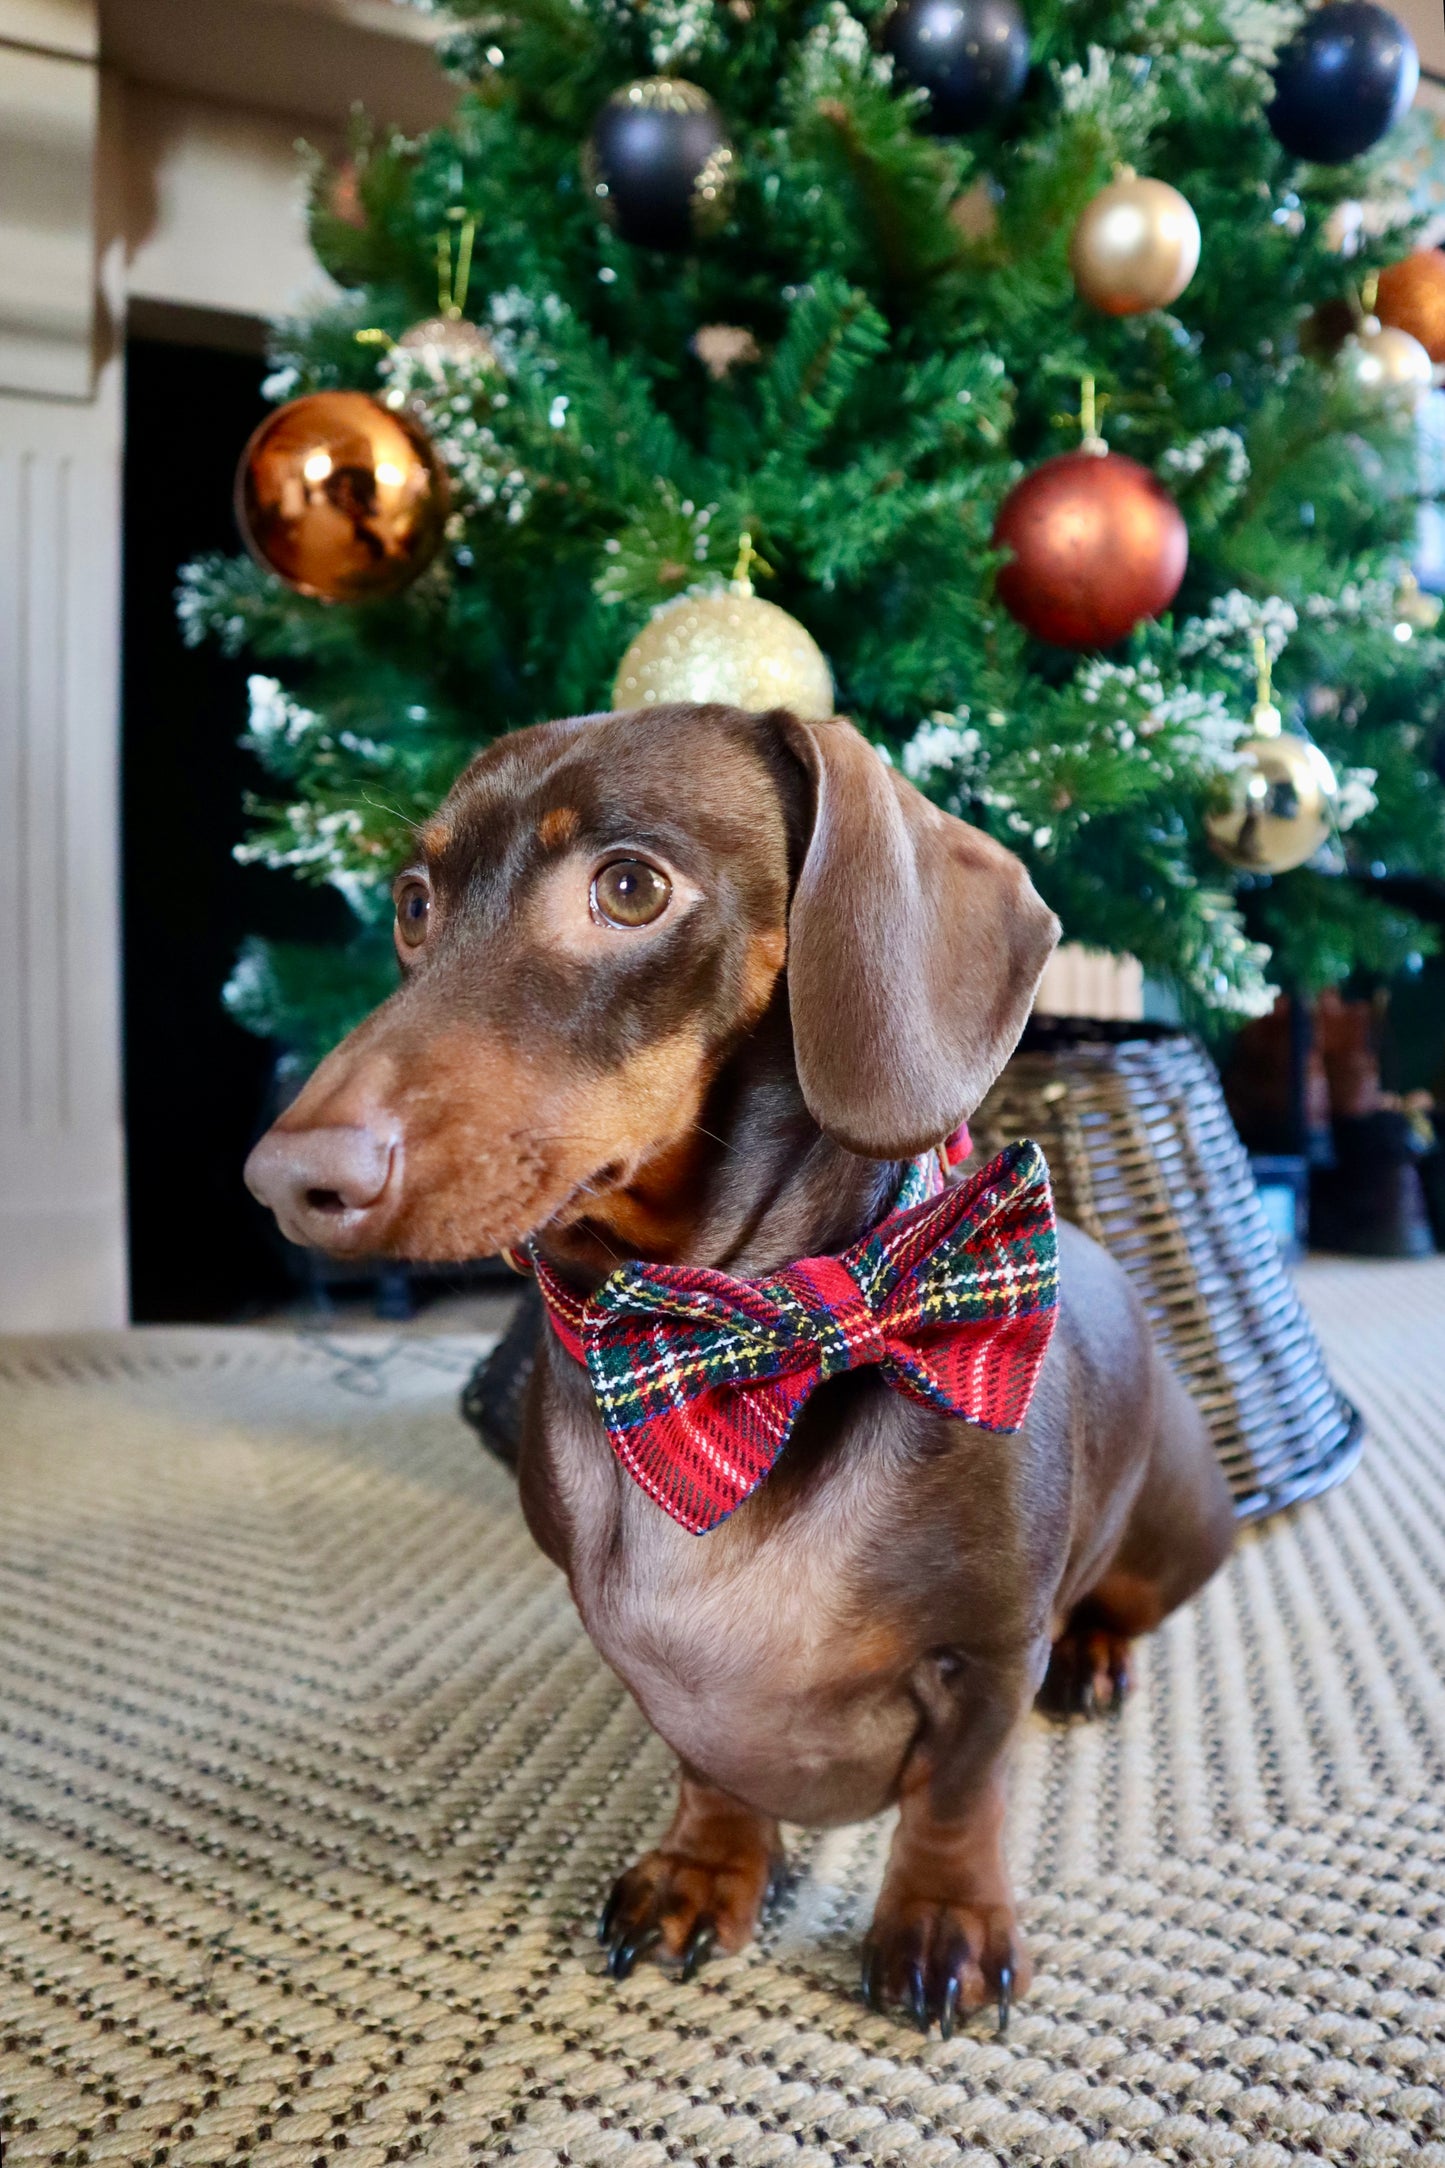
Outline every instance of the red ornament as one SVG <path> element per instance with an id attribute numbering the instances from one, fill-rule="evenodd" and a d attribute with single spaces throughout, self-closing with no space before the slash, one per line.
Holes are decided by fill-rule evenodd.
<path id="1" fill-rule="evenodd" d="M 1038 638 L 1067 649 L 1113 645 L 1141 621 L 1165 610 L 1179 589 L 1188 560 L 1188 532 L 1177 506 L 1152 473 L 1134 460 L 1111 452 L 1084 449 L 1049 459 L 1016 485 L 1003 502 L 993 534 L 994 547 L 1012 550 L 1012 559 L 997 574 L 998 595 L 1011 614 Z"/>

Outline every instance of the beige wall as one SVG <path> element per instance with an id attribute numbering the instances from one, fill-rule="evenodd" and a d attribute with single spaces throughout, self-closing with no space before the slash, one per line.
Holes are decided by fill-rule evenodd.
<path id="1" fill-rule="evenodd" d="M 355 96 L 409 128 L 443 117 L 452 99 L 428 52 L 436 25 L 385 0 L 103 0 L 0 0 L 0 967 L 0 1332 L 122 1324 L 127 1314 L 120 1049 L 119 742 L 122 347 L 127 313 L 144 304 L 184 312 L 189 332 L 282 313 L 315 296 L 324 283 L 306 244 L 295 139 L 336 144 Z"/>
<path id="2" fill-rule="evenodd" d="M 127 256 L 126 284 L 130 298 L 266 318 L 288 312 L 326 292 L 329 284 L 311 252 L 306 235 L 304 188 L 293 121 L 128 82 L 123 87 L 125 162 L 124 232 Z M 330 125 L 311 126 L 309 141 L 330 150 L 337 140 Z"/>
<path id="3" fill-rule="evenodd" d="M 1445 79 L 1445 18 L 1439 0 L 1391 0 L 1392 9 L 1409 28 L 1418 46 L 1423 70 L 1432 70 Z"/>

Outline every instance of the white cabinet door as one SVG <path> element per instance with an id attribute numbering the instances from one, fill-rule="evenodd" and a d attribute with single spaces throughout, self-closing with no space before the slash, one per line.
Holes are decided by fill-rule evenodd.
<path id="1" fill-rule="evenodd" d="M 122 1324 L 127 1315 L 119 1033 L 118 718 L 121 364 L 113 361 L 87 403 L 0 394 L 0 1332 Z"/>

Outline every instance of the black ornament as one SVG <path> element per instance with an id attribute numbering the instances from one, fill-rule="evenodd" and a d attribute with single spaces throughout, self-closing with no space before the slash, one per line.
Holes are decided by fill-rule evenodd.
<path id="1" fill-rule="evenodd" d="M 1419 54 L 1410 33 L 1394 15 L 1366 0 L 1336 0 L 1310 13 L 1277 57 L 1274 73 L 1275 95 L 1266 115 L 1276 139 L 1294 156 L 1323 164 L 1345 163 L 1372 147 L 1400 120 L 1413 101 L 1419 78 Z"/>
<path id="2" fill-rule="evenodd" d="M 603 212 L 624 240 L 636 245 L 671 250 L 686 249 L 725 217 L 734 155 L 716 104 L 696 86 L 680 79 L 659 77 L 632 82 L 613 94 L 599 114 L 583 156 L 587 182 Z"/>
<path id="3" fill-rule="evenodd" d="M 992 119 L 1018 97 L 1028 73 L 1030 53 L 1028 24 L 1016 0 L 902 0 L 887 20 L 882 43 L 894 60 L 896 73 L 908 87 L 930 92 L 927 125 L 936 133 L 956 135 Z"/>

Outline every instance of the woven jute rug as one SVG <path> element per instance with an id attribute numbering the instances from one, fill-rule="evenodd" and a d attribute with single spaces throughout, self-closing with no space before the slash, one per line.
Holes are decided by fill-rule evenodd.
<path id="1" fill-rule="evenodd" d="M 476 1342 L 303 1340 L 265 1333 L 162 1333 L 7 1345 L 0 1355 L 0 2110 L 5 2168 L 40 2162 L 291 2164 L 405 2161 L 823 2168 L 823 2164 L 1242 2162 L 1445 2163 L 1445 1265 L 1313 1267 L 1306 1288 L 1341 1385 L 1368 1411 L 1372 1442 L 1347 1487 L 1247 1536 L 1229 1573 L 1147 1648 L 1139 1693 L 1118 1722 L 1028 1733 L 1018 1772 L 1012 1840 L 1039 1977 L 1003 2043 L 980 2020 L 946 2045 L 859 2007 L 856 1952 L 888 1841 L 886 1822 L 793 1840 L 797 1875 L 755 1948 L 682 1985 L 646 1964 L 620 1988 L 602 1976 L 592 1921 L 611 1877 L 663 1823 L 671 1789 L 669 1758 L 580 1632 L 559 1577 L 531 1548 L 507 1477 L 482 1456 L 454 1409 Z"/>

